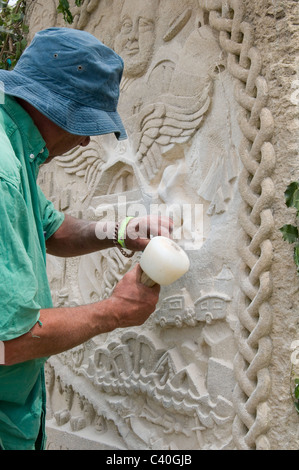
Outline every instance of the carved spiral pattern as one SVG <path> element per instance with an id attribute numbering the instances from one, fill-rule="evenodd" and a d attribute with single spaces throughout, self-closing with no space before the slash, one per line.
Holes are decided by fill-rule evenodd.
<path id="1" fill-rule="evenodd" d="M 253 45 L 253 37 L 251 25 L 243 21 L 243 10 L 240 0 L 199 0 L 201 7 L 209 13 L 209 24 L 219 32 L 220 43 L 223 50 L 227 52 L 228 66 L 231 75 L 236 79 L 235 96 L 240 106 L 239 123 L 243 136 L 240 146 L 240 155 L 243 167 L 239 180 L 239 189 L 242 199 L 239 217 L 241 232 L 239 240 L 239 250 L 241 262 L 240 271 L 240 284 L 239 321 L 236 330 L 236 338 L 238 346 L 238 352 L 235 359 L 236 386 L 234 392 L 234 405 L 236 414 L 233 426 L 233 436 L 236 447 L 243 450 L 256 449 L 269 449 L 270 445 L 266 435 L 269 424 L 269 413 L 267 401 L 270 393 L 270 374 L 268 369 L 271 356 L 271 311 L 268 302 L 271 295 L 271 284 L 270 271 L 272 260 L 272 249 L 271 236 L 274 224 L 271 209 L 274 197 L 274 186 L 270 176 L 275 166 L 275 155 L 271 141 L 274 126 L 271 112 L 266 108 L 268 93 L 266 81 L 261 75 L 261 57 L 259 52 Z"/>

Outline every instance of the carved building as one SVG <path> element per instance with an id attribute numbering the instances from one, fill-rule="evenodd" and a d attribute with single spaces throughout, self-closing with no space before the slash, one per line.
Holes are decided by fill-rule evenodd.
<path id="1" fill-rule="evenodd" d="M 84 0 L 82 8 L 72 7 L 74 22 L 72 27 L 89 31 L 121 55 L 125 62 L 119 110 L 130 138 L 120 143 L 112 135 L 92 138 L 90 145 L 58 158 L 41 170 L 39 178 L 44 192 L 60 210 L 89 219 L 148 213 L 153 210 L 169 210 L 176 224 L 176 236 L 191 260 L 191 270 L 176 283 L 162 290 L 157 310 L 143 326 L 101 335 L 77 348 L 49 359 L 47 366 L 48 407 L 48 449 L 262 449 L 297 448 L 298 419 L 289 392 L 291 342 L 299 338 L 296 329 L 296 298 L 298 303 L 298 285 L 289 248 L 282 241 L 278 229 L 288 215 L 283 205 L 283 195 L 290 173 L 296 178 L 296 108 L 294 104 L 296 16 L 292 9 L 296 2 L 224 0 Z M 48 256 L 48 270 L 55 305 L 73 305 L 95 301 L 109 296 L 118 280 L 138 260 L 139 254 L 128 260 L 115 248 L 76 259 L 62 260 Z M 56 0 L 40 0 L 29 4 L 30 38 L 37 31 L 50 26 L 66 26 L 56 10 Z M 288 415 L 288 426 L 279 418 Z M 283 160 L 281 144 L 286 143 Z M 288 42 L 286 33 L 295 36 Z"/>

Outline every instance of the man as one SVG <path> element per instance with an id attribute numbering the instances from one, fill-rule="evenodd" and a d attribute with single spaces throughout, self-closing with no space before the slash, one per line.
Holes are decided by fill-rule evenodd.
<path id="1" fill-rule="evenodd" d="M 123 69 L 123 59 L 88 33 L 67 28 L 50 28 L 37 34 L 31 44 L 25 51 L 13 71 L 0 71 L 0 80 L 4 84 L 5 101 L 0 110 L 0 347 L 0 428 L 0 448 L 15 450 L 43 449 L 45 444 L 44 420 L 45 416 L 45 390 L 43 365 L 47 357 L 72 348 L 99 334 L 119 328 L 142 324 L 155 309 L 159 294 L 159 285 L 149 289 L 140 282 L 141 269 L 138 264 L 119 282 L 110 298 L 93 304 L 69 308 L 53 308 L 45 267 L 45 252 L 59 256 L 77 256 L 124 243 L 123 237 L 126 233 L 125 246 L 132 251 L 143 250 L 152 235 L 170 235 L 172 228 L 168 218 L 150 217 L 120 220 L 120 225 L 95 223 L 79 220 L 57 212 L 38 187 L 36 181 L 39 166 L 79 145 L 87 146 L 91 135 L 114 133 L 119 140 L 127 137 L 117 110 L 120 81 Z"/>

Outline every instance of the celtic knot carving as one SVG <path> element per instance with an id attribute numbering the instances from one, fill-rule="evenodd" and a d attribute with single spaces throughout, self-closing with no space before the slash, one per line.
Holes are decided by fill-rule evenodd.
<path id="1" fill-rule="evenodd" d="M 271 209 L 274 197 L 274 187 L 271 177 L 275 164 L 275 154 L 271 141 L 274 125 L 271 113 L 266 106 L 268 97 L 267 83 L 261 74 L 262 60 L 258 50 L 253 44 L 253 34 L 251 25 L 242 20 L 244 16 L 241 2 L 234 0 L 200 0 L 200 4 L 209 16 L 209 24 L 218 31 L 222 49 L 227 52 L 227 61 L 230 74 L 236 79 L 235 97 L 240 107 L 239 123 L 243 136 L 239 151 L 243 166 L 239 181 L 239 189 L 242 199 L 239 217 L 239 221 L 242 228 L 239 241 L 239 251 L 241 260 L 240 277 L 239 321 L 235 334 L 238 346 L 238 351 L 235 361 L 236 386 L 234 392 L 234 403 L 236 414 L 233 426 L 233 435 L 236 447 L 243 450 L 250 449 L 270 449 L 267 437 L 269 415 L 267 402 L 270 390 L 270 374 L 268 368 L 271 356 L 271 313 L 268 301 L 271 295 L 271 282 L 270 271 L 272 260 L 272 249 L 271 236 L 274 224 Z"/>

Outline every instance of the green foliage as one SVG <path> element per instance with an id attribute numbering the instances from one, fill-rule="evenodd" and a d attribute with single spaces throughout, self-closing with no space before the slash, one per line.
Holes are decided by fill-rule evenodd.
<path id="1" fill-rule="evenodd" d="M 299 211 L 299 181 L 290 183 L 285 192 L 285 197 L 286 205 L 289 207 L 295 208 L 296 225 L 287 224 L 280 228 L 281 233 L 282 232 L 284 240 L 292 244 L 294 243 L 294 260 L 297 267 L 297 271 L 299 275 L 299 233 L 298 229 Z"/>
<path id="2" fill-rule="evenodd" d="M 70 24 L 73 22 L 73 17 L 71 12 L 70 9 L 69 1 L 67 0 L 59 0 L 59 4 L 57 8 L 58 13 L 62 13 L 65 21 L 66 22 Z"/>
<path id="3" fill-rule="evenodd" d="M 59 0 L 59 4 L 57 8 L 58 13 L 62 13 L 65 21 L 66 22 L 70 24 L 74 23 L 73 22 L 73 16 L 70 10 L 69 0 Z M 81 6 L 84 0 L 75 0 L 75 5 L 79 7 Z"/>
<path id="4" fill-rule="evenodd" d="M 299 415 L 299 381 L 298 370 L 294 370 L 296 369 L 294 365 L 293 364 L 291 372 L 290 389 L 291 398 L 294 404 L 296 410 Z"/>
<path id="5" fill-rule="evenodd" d="M 4 69 L 8 70 L 13 68 L 16 64 L 27 44 L 26 36 L 28 32 L 28 27 L 25 23 L 26 0 L 18 0 L 12 3 L 11 0 L 0 0 L 0 69 Z M 57 11 L 63 15 L 65 21 L 69 24 L 73 24 L 73 16 L 70 10 L 70 5 L 68 0 L 59 0 Z M 84 0 L 75 0 L 75 6 L 80 7 Z"/>
<path id="6" fill-rule="evenodd" d="M 289 184 L 285 192 L 285 199 L 287 207 L 294 208 L 295 212 L 296 225 L 287 224 L 280 228 L 281 233 L 282 232 L 284 240 L 289 243 L 294 244 L 294 260 L 297 268 L 297 272 L 299 275 L 299 232 L 298 228 L 299 212 L 299 181 L 296 181 Z M 292 367 L 291 393 L 295 408 L 299 415 L 299 383 L 298 370 L 296 374 Z"/>
<path id="7" fill-rule="evenodd" d="M 28 32 L 28 28 L 24 22 L 26 4 L 26 0 L 18 0 L 14 5 L 10 5 L 8 0 L 0 0 L 0 69 L 5 69 L 7 70 L 14 67 L 25 48 L 27 44 L 26 38 L 25 37 Z"/>

